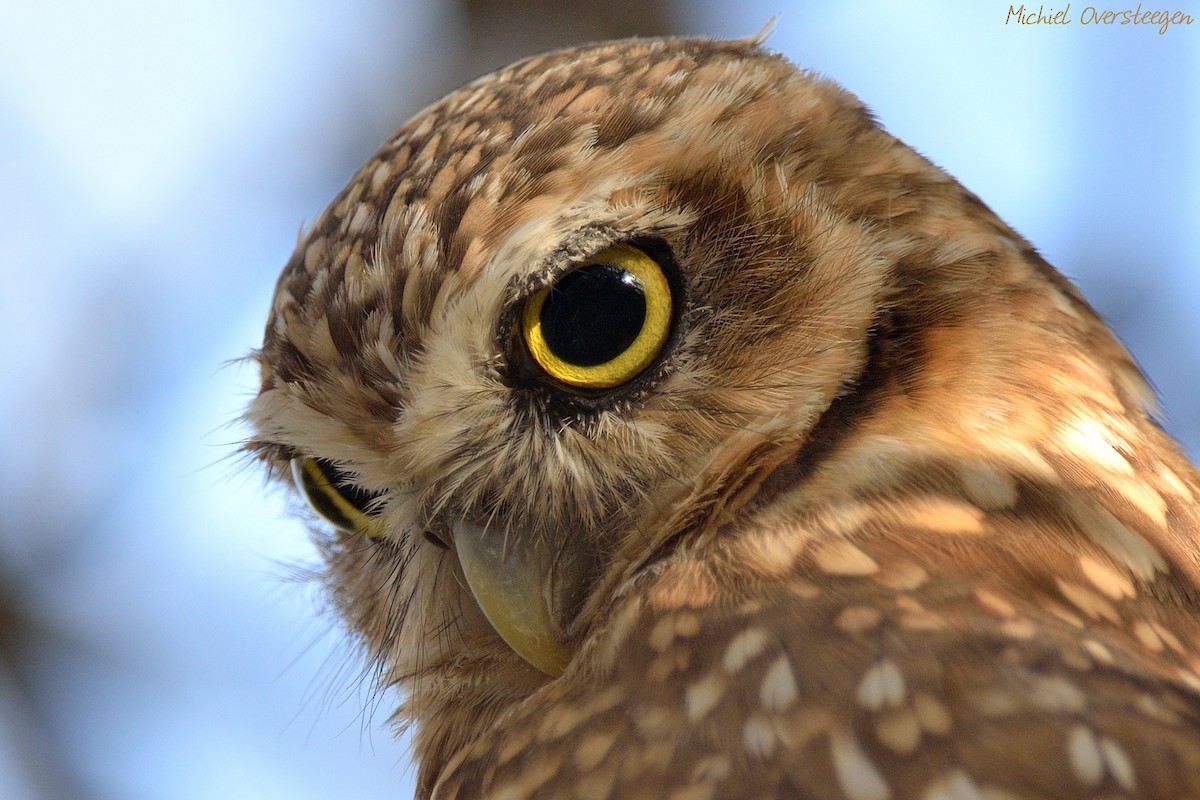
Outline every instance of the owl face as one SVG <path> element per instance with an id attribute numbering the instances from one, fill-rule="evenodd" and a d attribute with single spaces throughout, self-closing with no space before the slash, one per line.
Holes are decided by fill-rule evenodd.
<path id="1" fill-rule="evenodd" d="M 887 249 L 864 225 L 789 182 L 852 143 L 805 130 L 801 116 L 818 109 L 874 136 L 881 153 L 890 141 L 834 86 L 799 76 L 782 60 L 742 44 L 662 42 L 595 49 L 581 56 L 606 80 L 580 81 L 576 64 L 559 54 L 512 68 L 451 95 L 401 130 L 317 224 L 281 280 L 264 354 L 264 392 L 250 412 L 271 455 L 297 463 L 297 485 L 339 526 L 393 549 L 415 594 L 443 591 L 379 620 L 396 628 L 398 651 L 387 655 L 415 672 L 431 662 L 430 647 L 403 647 L 405 625 L 415 625 L 421 641 L 477 603 L 450 576 L 469 564 L 466 584 L 488 595 L 493 567 L 506 573 L 505 595 L 525 598 L 515 610 L 502 598 L 483 611 L 494 622 L 468 637 L 471 647 L 442 636 L 431 650 L 445 658 L 477 657 L 493 628 L 536 667 L 557 673 L 595 610 L 582 613 L 599 585 L 611 591 L 688 531 L 705 529 L 736 510 L 746 489 L 795 449 L 824 409 L 862 369 L 884 285 Z M 532 635 L 498 619 L 532 610 L 545 628 Z M 778 103 L 779 92 L 803 94 L 804 105 Z M 713 80 L 726 99 L 713 107 Z"/>
<path id="2" fill-rule="evenodd" d="M 1050 519 L 1069 529 L 1052 548 L 1008 548 L 1021 537 L 997 534 L 988 547 L 951 565 L 983 580 L 1011 555 L 1029 575 L 1080 547 L 1146 581 L 1186 561 L 1187 538 L 1168 526 L 1147 533 L 1093 501 L 1094 486 L 1167 526 L 1167 505 L 1187 499 L 1185 463 L 1145 417 L 1153 396 L 1130 358 L 1074 289 L 972 194 L 880 128 L 854 97 L 746 41 L 636 40 L 538 56 L 485 77 L 442 99 L 407 123 L 352 180 L 303 240 L 280 279 L 260 358 L 264 380 L 248 415 L 257 432 L 250 446 L 333 526 L 317 523 L 332 601 L 380 668 L 381 682 L 404 688 L 428 790 L 437 771 L 496 721 L 556 681 L 600 676 L 626 635 L 612 610 L 653 582 L 685 563 L 691 595 L 728 608 L 747 608 L 745 587 L 787 576 L 808 547 L 815 575 L 840 581 L 878 573 L 880 560 L 851 540 L 905 548 L 905 573 L 888 590 L 919 588 L 948 549 L 922 551 L 896 530 L 983 532 L 986 513 L 1052 539 Z M 840 583 L 827 595 L 806 577 L 769 597 L 842 597 L 850 589 Z M 1121 470 L 1134 462 L 1159 478 L 1142 483 Z M 847 606 L 855 620 L 873 618 L 866 606 Z M 967 595 L 965 577 L 941 597 Z"/>

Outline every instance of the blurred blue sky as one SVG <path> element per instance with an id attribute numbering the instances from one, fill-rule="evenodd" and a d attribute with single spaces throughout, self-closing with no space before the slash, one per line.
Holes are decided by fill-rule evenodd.
<path id="1" fill-rule="evenodd" d="M 234 362 L 258 344 L 275 279 L 299 233 L 394 127 L 432 98 L 444 40 L 455 35 L 456 17 L 434 0 L 135 2 L 0 4 L 0 268 L 5 289 L 0 298 L 0 414 L 8 457 L 0 464 L 0 578 L 24 589 L 33 624 L 54 632 L 55 645 L 27 654 L 38 678 L 30 688 L 0 681 L 0 798 L 36 797 L 39 752 L 60 747 L 70 754 L 74 782 L 96 798 L 405 797 L 412 774 L 386 727 L 389 700 L 369 693 L 330 620 L 318 619 L 319 593 L 289 566 L 314 560 L 302 525 L 289 517 L 286 497 L 263 490 L 262 477 L 230 454 L 244 433 L 234 421 L 255 387 L 255 369 Z M 1160 35 L 1153 27 L 1006 27 L 1007 3 L 731 2 L 676 3 L 681 32 L 743 36 L 780 14 L 770 46 L 842 83 L 865 99 L 889 129 L 957 176 L 1077 281 L 1138 357 L 1162 393 L 1169 427 L 1195 458 L 1200 444 L 1200 4 L 1177 4 L 1198 21 Z M 43 731 L 22 725 L 32 703 L 49 722 Z"/>

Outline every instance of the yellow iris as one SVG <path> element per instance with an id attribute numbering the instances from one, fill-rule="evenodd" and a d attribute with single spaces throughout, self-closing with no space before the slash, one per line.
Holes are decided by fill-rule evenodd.
<path id="1" fill-rule="evenodd" d="M 335 526 L 348 532 L 374 537 L 382 535 L 382 525 L 379 519 L 367 510 L 366 503 L 371 497 L 368 493 L 345 484 L 343 476 L 330 464 L 314 458 L 293 458 L 291 465 L 294 482 L 314 511 Z"/>
<path id="2" fill-rule="evenodd" d="M 620 243 L 603 250 L 552 285 L 534 294 L 526 303 L 521 320 L 522 337 L 532 358 L 550 377 L 566 385 L 588 389 L 611 389 L 626 383 L 647 368 L 661 352 L 670 331 L 673 304 L 670 284 L 661 266 L 641 249 Z"/>

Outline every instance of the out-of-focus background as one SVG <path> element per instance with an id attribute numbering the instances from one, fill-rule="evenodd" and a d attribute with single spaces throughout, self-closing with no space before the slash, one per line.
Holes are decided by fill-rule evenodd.
<path id="1" fill-rule="evenodd" d="M 254 368 L 234 362 L 259 342 L 275 278 L 301 230 L 400 121 L 467 78 L 538 50 L 594 39 L 666 33 L 746 36 L 780 15 L 770 46 L 858 92 L 891 130 L 956 175 L 1078 282 L 1143 363 L 1163 395 L 1169 428 L 1195 458 L 1200 445 L 1200 4 L 1174 4 L 1198 21 L 1168 29 L 1083 25 L 1074 3 L 1069 26 L 1006 25 L 1008 2 L 848 2 L 818 6 L 781 0 L 647 1 L 341 0 L 0 2 L 0 623 L 0 798 L 255 798 L 406 797 L 413 773 L 386 723 L 394 699 L 373 693 L 331 620 L 319 617 L 320 591 L 297 575 L 315 559 L 301 524 L 288 517 L 288 501 L 233 453 L 245 432 L 235 420 L 256 386 Z"/>

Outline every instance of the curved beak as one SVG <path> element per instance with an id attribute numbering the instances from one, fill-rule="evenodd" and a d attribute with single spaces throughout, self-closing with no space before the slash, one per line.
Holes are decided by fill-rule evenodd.
<path id="1" fill-rule="evenodd" d="M 562 674 L 574 651 L 565 639 L 566 629 L 578 612 L 585 594 L 592 565 L 585 555 L 567 549 L 557 553 L 537 537 L 519 532 L 487 529 L 462 520 L 451 523 L 452 546 L 458 557 L 470 590 L 491 625 L 515 652 L 542 672 L 555 677 Z"/>

